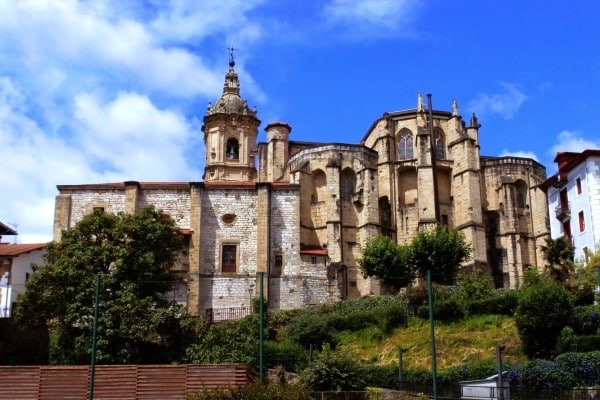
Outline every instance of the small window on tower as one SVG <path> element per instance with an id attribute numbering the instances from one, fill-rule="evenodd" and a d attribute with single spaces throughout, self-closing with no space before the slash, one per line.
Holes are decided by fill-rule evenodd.
<path id="1" fill-rule="evenodd" d="M 232 138 L 229 138 L 226 144 L 226 159 L 233 160 L 238 160 L 239 158 L 239 143 L 236 139 Z"/>
<path id="2" fill-rule="evenodd" d="M 578 177 L 576 179 L 576 191 L 577 195 L 580 195 L 582 192 L 582 188 L 581 179 L 582 178 Z"/>

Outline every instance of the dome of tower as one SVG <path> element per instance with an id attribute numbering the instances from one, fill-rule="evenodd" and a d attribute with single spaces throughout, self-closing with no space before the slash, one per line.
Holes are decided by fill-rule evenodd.
<path id="1" fill-rule="evenodd" d="M 229 64 L 229 69 L 225 77 L 225 81 L 222 95 L 213 107 L 210 103 L 206 115 L 218 114 L 216 113 L 234 114 L 256 116 L 256 109 L 249 109 L 246 101 L 240 95 L 240 88 L 238 76 L 234 68 L 235 64 L 232 59 Z"/>

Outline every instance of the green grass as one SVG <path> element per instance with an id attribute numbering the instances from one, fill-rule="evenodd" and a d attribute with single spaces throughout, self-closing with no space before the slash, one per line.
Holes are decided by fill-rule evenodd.
<path id="1" fill-rule="evenodd" d="M 520 340 L 512 317 L 493 315 L 467 317 L 459 322 L 445 323 L 435 322 L 436 362 L 438 369 L 442 370 L 474 361 L 495 360 L 496 346 L 501 345 L 507 346 L 503 356 L 504 361 L 513 363 L 522 362 L 526 359 L 520 349 Z M 407 369 L 431 369 L 430 325 L 428 321 L 413 317 L 406 328 L 397 328 L 386 338 L 378 328 L 374 327 L 352 332 L 345 331 L 336 336 L 339 342 L 337 350 L 351 354 L 355 360 L 368 364 L 385 365 L 398 362 L 398 348 L 404 348 L 403 363 Z"/>

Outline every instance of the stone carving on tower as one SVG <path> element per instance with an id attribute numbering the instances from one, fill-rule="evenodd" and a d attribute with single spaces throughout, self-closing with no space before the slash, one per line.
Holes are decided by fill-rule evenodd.
<path id="1" fill-rule="evenodd" d="M 214 106 L 209 103 L 202 128 L 206 153 L 203 181 L 219 181 L 252 182 L 257 180 L 257 173 L 255 165 L 256 141 L 260 121 L 256 116 L 256 109 L 250 109 L 246 101 L 240 95 L 240 86 L 238 76 L 235 70 L 235 63 L 233 55 L 234 48 L 230 48 L 230 54 L 229 69 L 225 76 L 223 93 Z"/>

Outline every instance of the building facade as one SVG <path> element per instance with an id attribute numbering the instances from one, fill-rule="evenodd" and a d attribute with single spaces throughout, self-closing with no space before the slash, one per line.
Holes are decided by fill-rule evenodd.
<path id="1" fill-rule="evenodd" d="M 0 318 L 9 318 L 12 314 L 13 306 L 19 295 L 25 293 L 25 283 L 32 272 L 31 263 L 39 265 L 43 264 L 43 258 L 46 252 L 47 244 L 43 243 L 31 244 L 18 244 L 0 243 Z"/>
<path id="2" fill-rule="evenodd" d="M 363 278 L 357 263 L 364 245 L 379 233 L 389 235 L 399 243 L 406 243 L 421 229 L 441 223 L 460 230 L 474 247 L 473 258 L 463 267 L 482 269 L 492 274 L 498 286 L 519 287 L 524 267 L 538 264 L 540 241 L 549 234 L 546 195 L 538 186 L 546 180 L 544 167 L 530 159 L 511 157 L 484 157 L 479 154 L 479 125 L 474 115 L 467 127 L 454 101 L 451 112 L 426 110 L 419 94 L 416 109 L 386 113 L 372 124 L 359 144 L 291 141 L 291 126 L 284 122 L 266 124 L 267 141 L 257 144 L 258 128 L 261 122 L 240 95 L 240 87 L 234 63 L 231 59 L 221 98 L 207 108 L 202 129 L 206 148 L 205 169 L 202 182 L 127 182 L 100 184 L 58 185 L 53 239 L 59 240 L 62 230 L 71 228 L 87 213 L 98 207 L 110 212 L 133 212 L 147 204 L 152 204 L 174 218 L 186 239 L 186 255 L 176 267 L 185 279 L 172 296 L 195 315 L 230 307 L 247 307 L 257 295 L 259 272 L 271 308 L 288 309 L 383 293 L 384 289 L 376 279 Z"/>
<path id="3" fill-rule="evenodd" d="M 551 238 L 555 239 L 563 236 L 569 239 L 575 250 L 574 257 L 576 261 L 587 263 L 590 255 L 598 250 L 598 241 L 600 237 L 600 150 L 590 149 L 581 152 L 559 152 L 555 158 L 559 171 L 542 184 L 547 193 L 548 205 L 551 214 L 550 221 Z"/>

